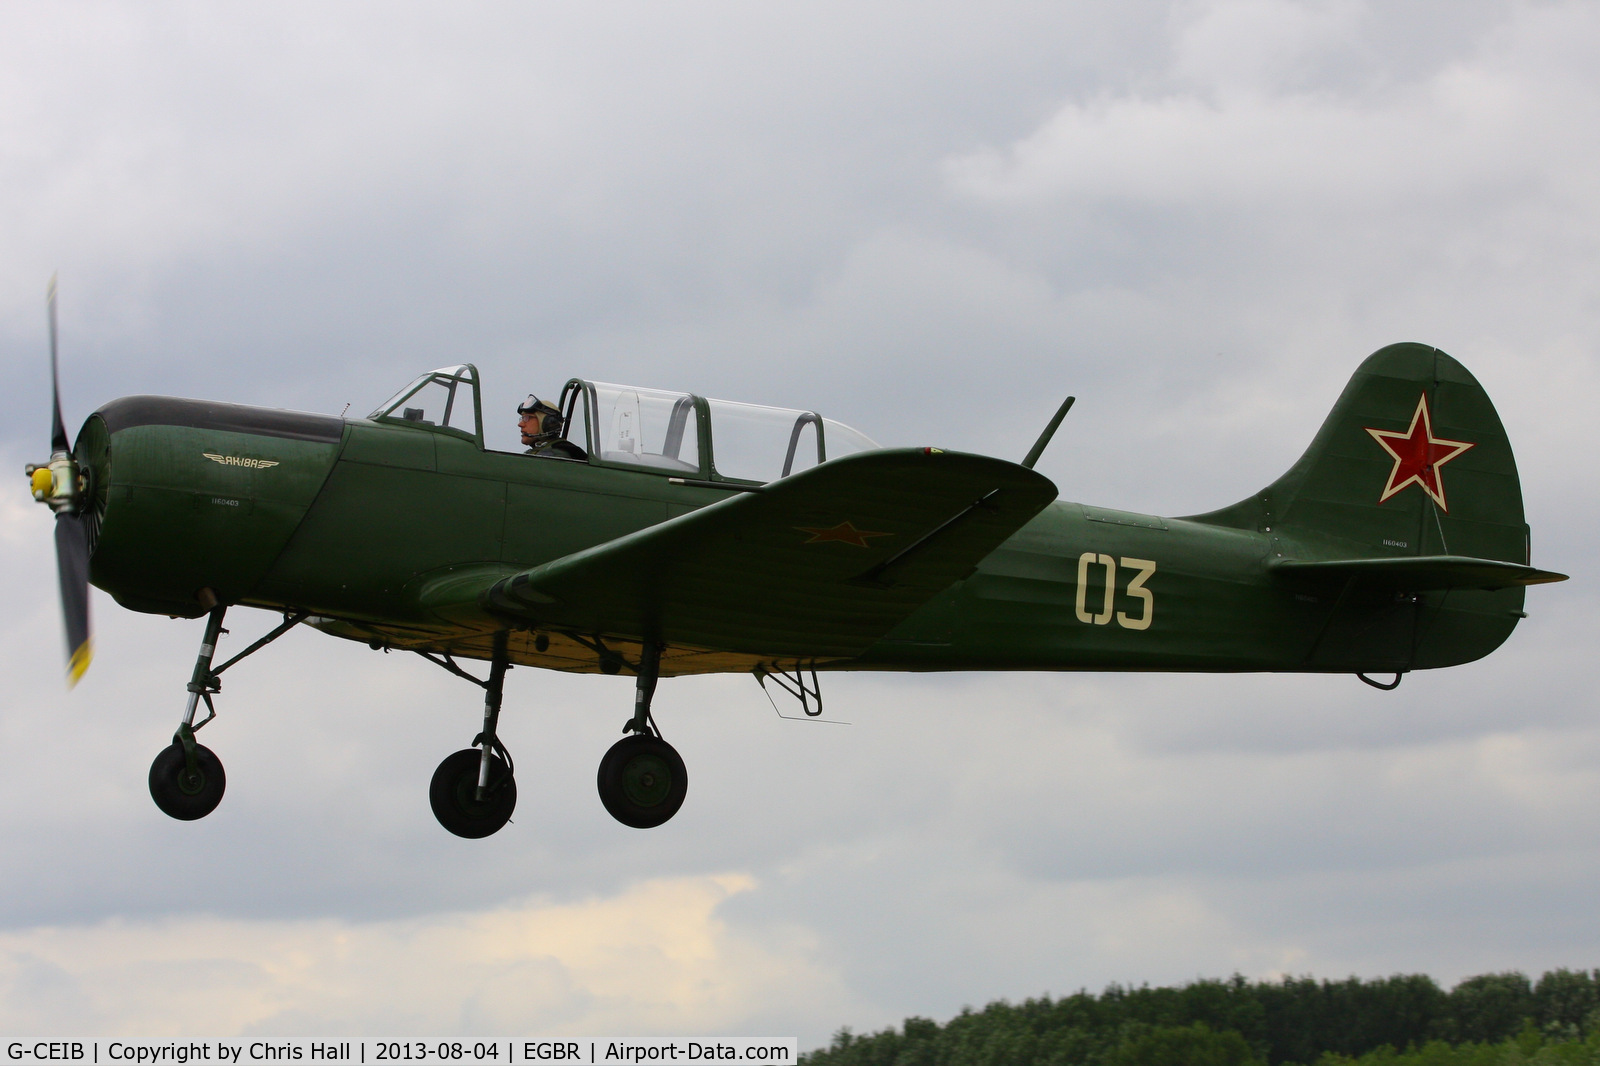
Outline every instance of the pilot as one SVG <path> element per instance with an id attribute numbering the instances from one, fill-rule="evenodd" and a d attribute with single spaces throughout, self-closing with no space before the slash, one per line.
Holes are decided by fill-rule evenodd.
<path id="1" fill-rule="evenodd" d="M 522 443 L 528 447 L 528 454 L 545 457 L 581 460 L 588 459 L 584 449 L 560 436 L 563 422 L 559 409 L 531 393 L 517 409 Z"/>

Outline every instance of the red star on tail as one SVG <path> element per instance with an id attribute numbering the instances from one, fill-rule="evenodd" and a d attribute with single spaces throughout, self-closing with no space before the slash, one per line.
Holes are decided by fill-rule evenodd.
<path id="1" fill-rule="evenodd" d="M 1370 428 L 1365 429 L 1373 438 L 1395 461 L 1379 503 L 1384 502 L 1414 482 L 1444 511 L 1448 511 L 1439 470 L 1448 462 L 1476 445 L 1471 443 L 1433 437 L 1426 393 L 1422 393 L 1408 430 L 1403 433 Z"/>

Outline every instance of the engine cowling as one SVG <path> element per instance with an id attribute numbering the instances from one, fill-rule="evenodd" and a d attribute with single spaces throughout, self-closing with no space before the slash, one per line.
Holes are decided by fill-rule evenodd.
<path id="1" fill-rule="evenodd" d="M 172 397 L 134 396 L 107 403 L 86 420 L 74 450 L 85 481 L 80 510 L 89 526 L 90 580 L 132 610 L 191 617 L 205 613 L 200 590 L 211 589 L 222 602 L 249 602 L 256 584 L 282 551 L 325 482 L 339 452 L 345 423 L 336 417 Z"/>

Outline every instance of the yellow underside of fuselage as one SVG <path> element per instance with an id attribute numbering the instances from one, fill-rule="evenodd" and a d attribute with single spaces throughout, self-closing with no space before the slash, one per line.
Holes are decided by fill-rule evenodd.
<path id="1" fill-rule="evenodd" d="M 493 652 L 494 630 L 470 631 L 456 628 L 379 624 L 313 616 L 306 623 L 325 633 L 381 648 L 448 655 L 454 658 L 490 661 Z M 602 647 L 629 665 L 640 661 L 641 642 L 590 637 L 581 640 L 567 633 L 511 629 L 508 634 L 507 647 L 509 663 L 575 673 L 617 673 L 616 660 L 611 660 L 611 670 L 595 645 Z M 802 666 L 796 660 L 718 650 L 710 650 L 668 645 L 662 651 L 658 675 L 664 677 L 717 673 L 748 673 L 759 667 L 769 670 L 793 670 Z M 827 661 L 804 661 L 807 669 Z M 538 644 L 546 642 L 542 652 Z"/>

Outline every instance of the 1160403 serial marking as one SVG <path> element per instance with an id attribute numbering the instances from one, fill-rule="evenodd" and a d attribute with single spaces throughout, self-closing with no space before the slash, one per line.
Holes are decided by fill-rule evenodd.
<path id="1" fill-rule="evenodd" d="M 1077 575 L 1076 614 L 1079 621 L 1087 624 L 1104 625 L 1110 622 L 1113 616 L 1117 584 L 1116 579 L 1119 561 L 1108 555 L 1091 551 L 1082 553 L 1079 558 Z M 1120 560 L 1120 568 L 1137 571 L 1124 587 L 1126 593 L 1142 602 L 1142 613 L 1134 618 L 1126 612 L 1115 612 L 1115 618 L 1121 627 L 1132 630 L 1146 630 L 1151 626 L 1154 610 L 1154 594 L 1144 584 L 1157 570 L 1157 562 L 1123 556 Z M 1092 568 L 1097 566 L 1103 568 L 1105 573 L 1104 598 L 1100 610 L 1092 615 L 1088 607 L 1088 586 Z"/>

